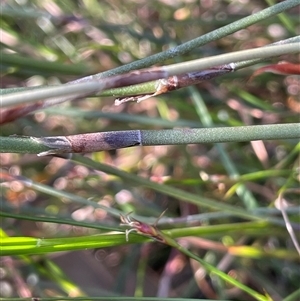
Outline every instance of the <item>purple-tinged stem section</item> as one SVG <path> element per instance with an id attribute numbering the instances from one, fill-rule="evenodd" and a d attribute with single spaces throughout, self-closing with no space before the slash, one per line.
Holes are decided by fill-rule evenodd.
<path id="1" fill-rule="evenodd" d="M 167 78 L 159 79 L 156 84 L 155 92 L 150 94 L 144 94 L 136 95 L 125 97 L 117 98 L 115 101 L 115 105 L 119 105 L 125 102 L 132 101 L 137 101 L 138 103 L 148 98 L 179 89 L 185 87 L 192 85 L 198 84 L 206 80 L 210 80 L 216 77 L 235 71 L 235 63 L 230 63 L 232 64 L 227 64 L 199 71 L 192 72 L 186 73 L 179 75 L 174 75 Z"/>
<path id="2" fill-rule="evenodd" d="M 39 156 L 52 155 L 56 154 L 71 153 L 86 153 L 130 147 L 134 146 L 141 145 L 141 140 L 140 131 L 136 130 L 128 131 L 120 131 L 102 132 L 64 136 L 49 137 L 37 138 L 32 137 L 33 140 L 46 146 L 52 149 L 47 151 L 38 154 Z"/>

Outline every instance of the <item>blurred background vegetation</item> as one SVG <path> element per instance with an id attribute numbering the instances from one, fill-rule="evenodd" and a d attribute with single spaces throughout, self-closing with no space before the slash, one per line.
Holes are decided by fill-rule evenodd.
<path id="1" fill-rule="evenodd" d="M 7 0 L 1 2 L 1 88 L 59 84 L 87 75 L 111 69 L 165 50 L 264 9 L 272 1 L 156 0 L 100 1 L 92 0 L 70 1 Z M 183 127 L 202 127 L 204 119 L 209 116 L 216 126 L 228 126 L 299 122 L 299 76 L 285 76 L 265 73 L 248 82 L 257 65 L 198 85 L 144 101 L 139 104 L 131 103 L 115 106 L 113 97 L 92 97 L 67 103 L 40 111 L 2 126 L 1 135 L 51 136 L 103 131 L 134 129 L 157 129 Z M 234 300 L 253 300 L 236 288 L 222 285 L 215 279 L 199 275 L 201 269 L 196 262 L 160 243 L 154 242 L 99 249 L 59 253 L 27 258 L 15 257 L 3 257 L 1 263 L 0 284 L 2 297 L 101 296 L 147 296 L 170 297 L 217 299 L 223 297 Z M 289 155 L 295 149 L 297 140 L 222 144 L 222 154 L 216 145 L 161 146 L 139 147 L 90 154 L 86 156 L 156 182 L 183 189 L 191 193 L 246 208 L 253 206 L 271 210 L 281 188 L 292 189 L 299 188 L 298 152 Z M 53 188 L 126 212 L 134 211 L 137 215 L 154 218 L 167 208 L 167 217 L 187 217 L 196 214 L 203 214 L 194 224 L 206 226 L 240 222 L 240 219 L 223 214 L 207 215 L 211 210 L 187 203 L 147 188 L 131 185 L 121 179 L 60 158 L 45 157 L 40 158 L 35 155 L 0 154 L 1 168 L 13 175 L 20 175 Z M 211 263 L 262 294 L 266 291 L 275 300 L 280 300 L 298 289 L 300 280 L 299 259 L 293 255 L 295 251 L 287 232 L 278 228 L 261 234 L 259 228 L 250 235 L 244 233 L 207 235 L 204 240 L 199 237 L 181 238 L 180 242 Z M 2 229 L 10 236 L 30 236 L 43 238 L 91 235 L 99 233 L 96 229 L 63 224 L 64 218 L 95 225 L 99 222 L 118 226 L 119 220 L 102 210 L 87 206 L 81 206 L 69 200 L 52 196 L 27 187 L 20 180 L 1 184 L 2 210 L 27 216 L 56 216 L 62 223 L 35 222 L 16 218 L 1 218 Z M 234 51 L 258 47 L 300 34 L 299 6 L 284 14 L 270 18 L 193 51 L 183 57 L 165 62 L 166 64 Z M 259 247 L 263 250 L 284 250 L 286 256 L 228 256 L 221 247 L 238 244 Z M 256 173 L 247 181 L 232 177 L 223 160 L 231 162 L 241 175 Z M 245 184 L 250 197 L 245 199 L 232 188 L 237 184 Z M 299 194 L 293 190 L 286 198 L 291 203 L 299 206 Z M 279 58 L 294 63 L 299 62 L 299 55 Z M 299 211 L 293 211 L 292 216 L 295 223 L 299 221 Z M 173 222 L 168 228 L 176 228 L 180 224 Z M 268 170 L 275 170 L 272 174 L 264 175 Z M 200 103 L 208 110 L 202 112 Z"/>

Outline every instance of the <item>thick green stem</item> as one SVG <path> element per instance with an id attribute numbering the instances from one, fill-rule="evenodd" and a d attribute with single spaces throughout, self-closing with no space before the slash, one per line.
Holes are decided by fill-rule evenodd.
<path id="1" fill-rule="evenodd" d="M 300 138 L 300 123 L 295 124 L 284 124 L 266 125 L 252 126 L 230 127 L 223 127 L 200 129 L 184 129 L 162 130 L 153 131 L 141 130 L 141 141 L 143 146 L 152 145 L 165 145 L 180 144 L 203 143 L 239 142 L 244 141 L 260 140 L 279 139 L 287 139 Z"/>
<path id="2" fill-rule="evenodd" d="M 72 153 L 72 142 L 75 138 L 83 143 L 80 148 L 82 152 L 86 152 L 86 145 L 92 143 L 93 145 L 93 151 L 100 151 L 110 149 L 117 149 L 137 145 L 147 146 L 154 145 L 179 145 L 186 144 L 209 143 L 238 142 L 261 140 L 294 139 L 300 138 L 300 123 L 291 123 L 289 124 L 259 125 L 253 126 L 225 127 L 190 129 L 154 130 L 138 130 L 120 131 L 104 132 L 89 134 L 84 134 L 68 136 L 58 136 L 38 138 L 18 136 L 0 137 L 0 153 L 33 153 L 47 155 L 46 151 L 51 151 L 51 154 Z M 69 143 L 65 152 L 61 150 L 62 139 Z M 102 137 L 101 141 L 94 138 L 96 134 Z M 95 145 L 99 141 L 99 148 Z M 74 152 L 81 152 L 75 150 Z"/>

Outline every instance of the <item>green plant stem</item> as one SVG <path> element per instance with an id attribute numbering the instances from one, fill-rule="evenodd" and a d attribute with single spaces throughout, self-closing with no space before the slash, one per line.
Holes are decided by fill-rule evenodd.
<path id="1" fill-rule="evenodd" d="M 101 91 L 104 86 L 101 82 L 99 82 L 92 80 L 92 81 L 76 84 L 78 85 L 71 85 L 49 86 L 44 86 L 39 89 L 32 89 L 24 91 L 19 91 L 2 96 L 1 101 L 1 108 L 22 104 L 31 102 L 35 102 L 39 101 L 43 99 L 68 96 L 78 97 L 82 96 L 83 97 L 87 94 L 94 92 Z M 64 99 L 61 101 L 65 101 Z"/>
<path id="2" fill-rule="evenodd" d="M 280 13 L 282 14 L 278 14 L 277 18 L 280 20 L 284 28 L 286 28 L 291 34 L 295 34 L 295 31 L 297 24 L 296 24 L 291 20 L 290 15 L 289 15 L 285 13 Z M 264 0 L 269 4 L 267 5 L 271 6 L 275 4 L 275 1 L 273 0 Z"/>
<path id="3" fill-rule="evenodd" d="M 252 126 L 230 127 L 222 127 L 202 129 L 183 129 L 148 131 L 141 131 L 142 143 L 143 146 L 152 145 L 165 145 L 180 144 L 203 143 L 236 142 L 258 140 L 300 138 L 300 123 L 296 124 L 284 124 L 268 125 Z"/>
<path id="4" fill-rule="evenodd" d="M 284 54 L 291 53 L 300 53 L 300 42 L 281 45 L 275 45 L 252 49 L 233 52 L 200 59 L 181 63 L 169 65 L 162 67 L 171 75 L 180 74 L 202 70 L 216 66 L 247 60 L 262 59 L 279 56 Z"/>
<path id="5" fill-rule="evenodd" d="M 128 131 L 130 138 L 133 133 L 137 133 L 134 136 L 140 137 L 140 141 L 139 145 L 143 146 L 158 145 L 178 145 L 187 144 L 208 143 L 241 142 L 259 140 L 295 139 L 300 138 L 300 123 L 291 123 L 287 124 L 257 125 L 253 126 L 225 127 L 190 129 L 149 130 L 132 130 Z M 56 136 L 50 137 L 53 142 L 53 147 L 49 147 L 39 142 L 33 137 L 13 136 L 7 137 L 0 137 L 0 153 L 26 153 L 39 154 L 50 150 L 55 153 L 56 140 L 61 136 L 55 137 Z M 111 133 L 111 139 L 113 142 L 113 137 L 118 137 L 118 131 L 113 132 L 101 132 L 109 137 Z M 120 133 L 125 140 L 126 138 L 126 131 L 120 131 Z M 110 149 L 118 149 L 117 143 L 114 143 L 115 146 Z M 57 149 L 56 154 L 61 153 L 58 147 Z M 101 147 L 96 151 L 102 151 Z"/>
<path id="6" fill-rule="evenodd" d="M 258 293 L 254 290 L 236 280 L 220 270 L 211 265 L 185 248 L 174 240 L 174 239 L 167 235 L 159 231 L 159 235 L 163 238 L 164 242 L 168 245 L 175 248 L 184 254 L 200 263 L 203 268 L 208 272 L 212 274 L 216 275 L 225 281 L 237 287 L 247 293 L 251 296 L 260 301 L 269 301 L 267 297 Z"/>
<path id="7" fill-rule="evenodd" d="M 245 28 L 249 26 L 272 16 L 299 5 L 299 0 L 287 0 L 272 6 L 254 14 L 234 22 L 215 30 L 201 36 L 190 41 L 165 51 L 131 63 L 117 68 L 94 75 L 98 79 L 111 76 L 118 74 L 126 73 L 130 71 L 138 69 L 145 68 L 164 61 L 187 53 L 194 49 L 216 40 L 218 40 L 237 31 Z"/>
<path id="8" fill-rule="evenodd" d="M 210 114 L 208 109 L 199 91 L 194 87 L 192 86 L 188 88 L 188 92 L 189 91 L 197 113 L 201 121 L 205 127 L 210 128 L 214 127 L 213 121 Z M 231 179 L 236 179 L 239 175 L 238 169 L 235 166 L 230 157 L 222 145 L 218 143 L 215 146 L 219 154 L 220 161 L 223 165 Z M 236 189 L 236 193 L 240 198 L 244 205 L 248 210 L 252 210 L 258 206 L 255 198 L 251 192 L 247 188 L 243 183 Z"/>
<path id="9" fill-rule="evenodd" d="M 120 227 L 114 231 L 106 232 L 98 234 L 86 236 L 52 238 L 18 237 L 1 237 L 0 256 L 44 254 L 48 253 L 64 251 L 70 251 L 80 249 L 85 249 L 111 247 L 128 243 L 140 243 L 149 242 L 151 238 L 157 239 L 163 241 L 159 236 L 166 236 L 171 239 L 187 237 L 196 237 L 220 238 L 226 235 L 234 236 L 247 235 L 254 237 L 266 237 L 271 230 L 277 233 L 280 237 L 284 238 L 286 233 L 284 229 L 276 227 L 268 222 L 254 221 L 250 222 L 246 222 L 226 224 L 206 226 L 191 227 L 187 227 L 164 230 L 155 229 L 154 237 L 140 232 L 136 233 L 134 232 L 129 234 L 127 242 L 126 239 L 125 229 Z M 298 255 L 296 251 L 276 250 L 264 250 L 258 247 L 252 246 L 244 246 L 239 250 L 232 250 L 236 256 L 245 256 L 249 258 L 260 258 L 264 257 L 283 258 L 288 255 L 290 261 L 298 261 Z M 93 225 L 93 228 L 97 229 L 97 225 Z M 245 250 L 252 251 L 245 254 Z M 66 224 L 72 224 L 67 221 Z"/>
<path id="10" fill-rule="evenodd" d="M 294 292 L 282 300 L 283 301 L 295 301 L 299 300 L 300 296 L 300 288 Z"/>
<path id="11" fill-rule="evenodd" d="M 129 86 L 104 90 L 105 91 L 101 92 L 100 96 L 105 97 L 111 96 L 114 97 L 120 97 L 125 96 L 138 95 L 154 93 L 156 91 L 157 83 L 158 85 L 158 80 L 154 80 L 156 81 L 152 81 L 136 85 Z"/>
<path id="12" fill-rule="evenodd" d="M 43 152 L 49 150 L 49 148 L 39 143 L 38 143 L 29 137 L 17 136 L 12 136 L 6 137 L 0 136 L 0 153 L 29 153 L 38 154 L 39 152 Z"/>
<path id="13" fill-rule="evenodd" d="M 45 72 L 52 75 L 56 73 L 58 74 L 79 75 L 83 75 L 87 73 L 88 69 L 84 64 L 79 65 L 73 64 L 68 65 L 57 62 L 52 62 L 44 60 L 37 60 L 29 57 L 25 57 L 15 54 L 8 54 L 4 52 L 1 52 L 1 65 L 12 67 L 15 67 L 26 70 L 27 69 L 35 70 L 39 73 Z"/>
<path id="14" fill-rule="evenodd" d="M 74 226 L 90 228 L 109 231 L 115 231 L 119 230 L 118 228 L 104 224 L 97 223 L 97 225 L 93 224 L 92 225 L 88 223 L 76 221 L 72 219 L 64 219 L 56 217 L 48 217 L 32 215 L 26 214 L 28 215 L 24 215 L 17 213 L 13 213 L 2 211 L 6 209 L 2 207 L 4 207 L 1 203 L 1 207 L 0 216 L 3 217 L 12 218 L 25 220 L 39 222 L 55 223 L 60 224 L 66 224 Z"/>

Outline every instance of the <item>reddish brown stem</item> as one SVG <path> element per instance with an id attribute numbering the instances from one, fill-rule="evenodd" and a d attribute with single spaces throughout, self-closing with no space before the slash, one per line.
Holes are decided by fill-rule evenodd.
<path id="1" fill-rule="evenodd" d="M 214 78 L 234 71 L 236 65 L 232 64 L 228 64 L 219 66 L 204 70 L 177 75 L 172 76 L 165 79 L 160 79 L 157 81 L 156 88 L 155 92 L 151 94 L 137 95 L 126 97 L 117 98 L 115 101 L 115 105 L 119 105 L 125 102 L 131 101 L 135 101 L 140 102 L 151 97 L 155 96 L 175 90 L 177 90 L 188 86 L 197 84 L 203 81 L 212 79 Z"/>

